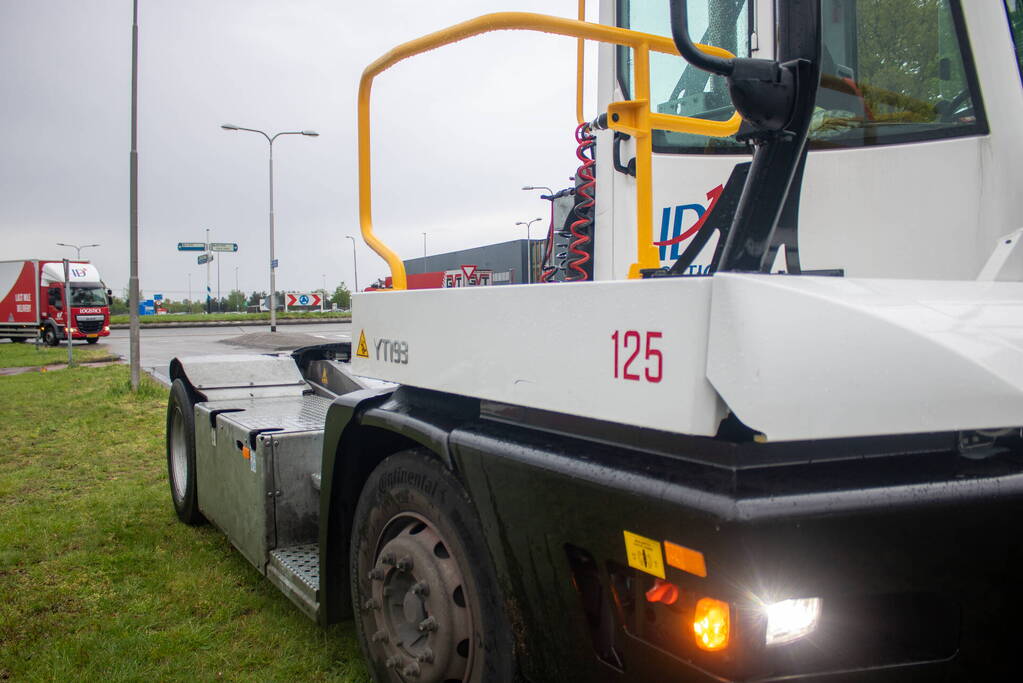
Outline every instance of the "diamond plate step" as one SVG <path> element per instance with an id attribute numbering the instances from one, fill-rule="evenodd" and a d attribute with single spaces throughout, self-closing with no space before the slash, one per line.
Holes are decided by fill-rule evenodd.
<path id="1" fill-rule="evenodd" d="M 267 568 L 266 576 L 309 617 L 316 620 L 319 607 L 319 548 L 317 544 L 305 544 L 276 549 L 270 552 L 270 558 Z"/>

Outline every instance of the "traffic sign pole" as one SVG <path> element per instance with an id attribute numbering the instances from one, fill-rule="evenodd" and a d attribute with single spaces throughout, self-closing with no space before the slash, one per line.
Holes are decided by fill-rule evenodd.
<path id="1" fill-rule="evenodd" d="M 206 254 L 207 258 L 206 265 L 206 312 L 208 316 L 211 312 L 211 290 L 210 267 L 209 238 L 210 229 L 206 229 Z"/>

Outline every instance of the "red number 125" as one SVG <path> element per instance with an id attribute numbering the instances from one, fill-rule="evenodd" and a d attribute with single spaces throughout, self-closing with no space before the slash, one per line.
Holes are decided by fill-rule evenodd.
<path id="1" fill-rule="evenodd" d="M 644 378 L 647 382 L 656 383 L 661 381 L 663 374 L 663 356 L 659 349 L 654 348 L 655 341 L 662 338 L 662 332 L 648 331 L 644 333 L 635 330 L 617 331 L 612 333 L 614 363 L 613 370 L 613 377 L 633 381 L 639 381 Z M 643 377 L 639 374 L 640 368 L 632 369 L 645 345 L 644 360 L 639 363 L 642 367 Z"/>

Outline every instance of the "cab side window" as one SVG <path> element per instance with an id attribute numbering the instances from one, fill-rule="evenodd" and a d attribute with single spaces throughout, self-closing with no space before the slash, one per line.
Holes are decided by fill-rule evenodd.
<path id="1" fill-rule="evenodd" d="M 886 144 L 982 133 L 986 130 L 959 4 L 953 0 L 822 0 L 822 75 L 810 136 L 814 148 L 824 148 Z"/>

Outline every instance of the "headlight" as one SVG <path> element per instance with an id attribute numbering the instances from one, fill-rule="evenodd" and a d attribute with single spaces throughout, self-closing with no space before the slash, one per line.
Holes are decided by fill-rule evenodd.
<path id="1" fill-rule="evenodd" d="M 766 646 L 786 644 L 807 636 L 816 629 L 819 619 L 821 604 L 820 598 L 803 598 L 786 600 L 765 606 L 765 611 L 767 619 L 766 638 Z"/>

